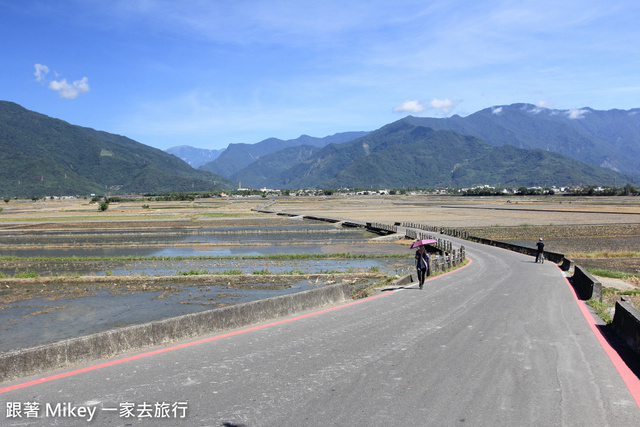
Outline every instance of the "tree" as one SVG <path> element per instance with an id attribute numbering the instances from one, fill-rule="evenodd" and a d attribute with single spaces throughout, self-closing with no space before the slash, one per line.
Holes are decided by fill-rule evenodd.
<path id="1" fill-rule="evenodd" d="M 622 195 L 628 196 L 637 194 L 637 190 L 629 183 L 627 183 L 623 190 Z"/>

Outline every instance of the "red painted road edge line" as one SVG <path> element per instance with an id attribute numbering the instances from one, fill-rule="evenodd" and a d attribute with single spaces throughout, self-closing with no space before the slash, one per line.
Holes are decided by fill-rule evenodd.
<path id="1" fill-rule="evenodd" d="M 382 294 L 377 296 L 371 297 L 346 304 L 315 312 L 266 324 L 240 330 L 219 335 L 177 345 L 156 350 L 100 364 L 43 378 L 15 385 L 0 389 L 0 394 L 10 391 L 34 385 L 59 379 L 127 362 L 159 354 L 184 348 L 203 343 L 233 336 L 289 322 L 313 316 L 342 308 L 387 295 L 388 294 Z"/>
<path id="2" fill-rule="evenodd" d="M 638 407 L 640 410 L 640 381 L 609 343 L 597 327 L 596 321 L 584 302 L 579 299 L 573 287 L 566 276 L 565 280 L 589 326 L 607 355 L 622 378 Z"/>
<path id="3" fill-rule="evenodd" d="M 55 380 L 123 363 L 191 346 L 237 335 L 270 327 L 306 318 L 362 303 L 371 300 L 392 294 L 394 292 L 391 292 L 365 298 L 338 306 L 286 319 L 219 335 L 156 350 L 112 361 L 51 376 L 7 387 L 0 389 L 0 394 L 14 390 Z M 429 281 L 452 273 L 458 269 L 430 278 Z M 461 268 L 465 268 L 473 262 L 469 259 L 467 264 Z"/>

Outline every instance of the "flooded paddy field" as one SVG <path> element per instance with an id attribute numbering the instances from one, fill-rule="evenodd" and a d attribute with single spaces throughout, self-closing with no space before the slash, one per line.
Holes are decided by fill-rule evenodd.
<path id="1" fill-rule="evenodd" d="M 0 352 L 132 324 L 343 282 L 358 287 L 411 271 L 414 263 L 408 241 L 382 242 L 375 240 L 377 236 L 359 228 L 345 228 L 335 224 L 252 212 L 263 200 L 226 200 L 158 203 L 146 201 L 111 204 L 107 212 L 97 212 L 97 205 L 80 199 L 73 201 L 10 201 L 0 214 Z M 595 266 L 633 273 L 640 273 L 640 204 L 637 198 L 519 198 L 512 204 L 504 198 L 402 195 L 390 196 L 280 198 L 268 209 L 391 224 L 402 221 L 469 230 L 470 234 L 532 246 L 543 236 L 548 250 L 567 254 L 584 266 Z M 603 251 L 608 254 L 586 257 Z"/>
<path id="2" fill-rule="evenodd" d="M 3 224 L 0 231 L 0 353 L 99 331 L 305 290 L 336 283 L 350 283 L 355 289 L 392 275 L 403 274 L 412 266 L 410 242 L 381 242 L 374 239 L 379 236 L 363 229 L 342 227 L 321 221 L 299 220 L 265 215 L 261 218 L 238 218 L 201 221 L 127 221 L 99 223 L 89 221 L 78 223 L 63 222 Z"/>
<path id="3" fill-rule="evenodd" d="M 368 284 L 378 279 L 381 274 L 341 274 L 279 276 L 202 276 L 160 280 L 156 278 L 129 278 L 125 281 L 95 281 L 84 278 L 71 282 L 46 282 L 30 281 L 20 285 L 20 289 L 2 303 L 0 311 L 0 352 L 8 351 L 139 323 L 143 323 L 228 305 L 296 292 L 336 283 Z"/>

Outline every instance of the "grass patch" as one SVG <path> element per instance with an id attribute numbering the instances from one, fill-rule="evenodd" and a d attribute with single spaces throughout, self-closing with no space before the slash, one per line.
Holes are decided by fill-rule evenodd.
<path id="1" fill-rule="evenodd" d="M 164 261 L 213 260 L 313 260 L 336 259 L 375 259 L 379 258 L 390 259 L 409 259 L 414 258 L 409 254 L 362 254 L 342 253 L 320 254 L 299 254 L 294 253 L 290 254 L 254 255 L 222 256 L 175 256 L 171 257 L 165 256 L 137 256 L 97 257 L 93 256 L 89 257 L 31 257 L 1 256 L 0 261 L 20 261 L 27 260 L 37 262 L 72 262 L 95 261 Z"/>
<path id="2" fill-rule="evenodd" d="M 395 278 L 390 276 L 377 281 L 371 284 L 361 288 L 354 289 L 351 294 L 352 299 L 356 299 L 367 298 L 371 296 L 372 291 L 378 288 L 389 285 Z"/>
<path id="3" fill-rule="evenodd" d="M 285 275 L 302 275 L 306 274 L 306 273 L 298 269 L 296 269 L 286 272 L 282 273 Z"/>
<path id="4" fill-rule="evenodd" d="M 268 275 L 273 274 L 266 269 L 260 269 L 262 270 L 257 270 L 252 273 L 254 275 Z"/>
<path id="5" fill-rule="evenodd" d="M 251 212 L 233 213 L 227 212 L 229 213 L 219 212 L 215 212 L 213 213 L 198 213 L 197 216 L 200 217 L 231 217 L 229 218 L 238 217 L 248 217 L 262 215 L 257 213 Z M 210 207 L 205 207 L 208 208 Z"/>
<path id="6" fill-rule="evenodd" d="M 103 222 L 106 220 L 133 220 L 138 221 L 142 219 L 149 219 L 153 220 L 160 219 L 182 219 L 182 216 L 176 215 L 164 215 L 154 216 L 153 218 L 137 215 L 114 215 L 104 214 L 106 215 L 61 217 L 43 217 L 21 218 L 11 218 L 1 217 L 0 222 L 76 222 L 81 221 L 88 222 L 92 221 Z"/>
<path id="7" fill-rule="evenodd" d="M 16 278 L 38 278 L 40 277 L 38 273 L 36 272 L 31 271 L 27 270 L 28 271 L 20 272 L 16 271 L 15 275 L 13 276 Z"/>
<path id="8" fill-rule="evenodd" d="M 600 268 L 587 268 L 588 273 L 593 275 L 602 277 L 620 279 L 624 279 L 635 275 L 632 274 L 618 271 L 616 271 Z"/>
<path id="9" fill-rule="evenodd" d="M 612 320 L 609 314 L 609 310 L 611 306 L 603 302 L 596 300 L 589 300 L 585 302 L 590 306 L 593 307 L 597 315 L 604 321 L 609 325 L 612 321 Z"/>
<path id="10" fill-rule="evenodd" d="M 630 251 L 615 252 L 609 251 L 601 251 L 603 252 L 585 253 L 569 253 L 565 256 L 571 259 L 576 258 L 588 259 L 597 258 L 603 258 L 607 259 L 618 258 L 640 258 L 640 252 Z"/>
<path id="11" fill-rule="evenodd" d="M 219 274 L 224 275 L 241 275 L 243 274 L 241 270 L 233 269 L 231 270 L 226 270 L 219 273 Z"/>
<path id="12" fill-rule="evenodd" d="M 183 276 L 187 276 L 202 275 L 206 275 L 210 274 L 210 272 L 206 270 L 198 270 L 192 269 L 188 271 L 179 271 L 176 275 Z"/>
<path id="13" fill-rule="evenodd" d="M 623 280 L 632 277 L 640 278 L 640 274 L 635 274 L 624 272 L 611 270 L 600 268 L 587 268 L 587 271 L 591 274 L 597 276 L 609 278 L 619 279 Z"/>
<path id="14" fill-rule="evenodd" d="M 68 278 L 78 278 L 83 276 L 79 273 L 75 272 L 68 272 L 66 273 L 59 274 L 59 273 L 54 274 L 54 277 L 67 279 Z"/>

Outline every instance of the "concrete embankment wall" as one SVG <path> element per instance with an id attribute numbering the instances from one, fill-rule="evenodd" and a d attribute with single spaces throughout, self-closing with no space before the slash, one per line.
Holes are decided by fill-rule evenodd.
<path id="1" fill-rule="evenodd" d="M 536 249 L 519 245 L 487 239 L 471 235 L 467 232 L 455 229 L 416 223 L 408 223 L 382 224 L 365 222 L 357 225 L 382 232 L 397 233 L 404 232 L 408 238 L 420 239 L 433 237 L 420 232 L 420 230 L 448 235 L 533 256 L 536 256 Z M 585 300 L 594 299 L 602 302 L 602 285 L 582 267 L 577 265 L 563 254 L 545 251 L 545 258 L 559 265 L 562 270 L 573 273 L 570 279 L 580 298 Z M 613 323 L 613 329 L 640 355 L 640 313 L 629 301 L 625 303 L 616 303 Z M 443 266 L 438 265 L 436 269 L 446 269 L 450 261 L 452 266 L 465 259 L 465 250 L 462 246 L 457 255 L 451 247 L 451 242 L 439 240 L 437 246 L 445 257 Z M 313 217 L 297 214 L 267 210 L 274 202 L 265 205 L 255 209 L 260 212 L 293 216 L 301 216 L 305 218 L 338 222 L 343 220 L 332 218 Z M 451 251 L 450 258 L 446 259 L 446 251 Z M 411 276 L 407 276 L 407 280 L 412 280 Z"/>
<path id="2" fill-rule="evenodd" d="M 630 301 L 625 297 L 623 296 L 621 301 L 616 302 L 615 313 L 612 325 L 617 334 L 623 338 L 626 342 L 636 353 L 640 355 L 640 312 L 634 308 Z"/>
<path id="3" fill-rule="evenodd" d="M 570 279 L 579 298 L 586 300 L 592 299 L 602 301 L 602 284 L 585 270 L 585 268 L 575 264 L 573 260 L 566 258 L 561 254 L 549 252 L 545 252 L 546 258 L 560 265 L 561 269 L 565 271 L 574 272 Z M 613 321 L 611 325 L 613 329 L 636 353 L 640 355 L 640 312 L 623 296 L 623 301 L 616 303 Z M 457 236 L 469 240 L 484 244 L 503 248 L 517 252 L 527 254 L 533 256 L 537 255 L 535 249 L 498 241 L 476 237 L 463 232 L 455 231 Z"/>
<path id="4" fill-rule="evenodd" d="M 350 287 L 346 284 L 339 284 L 235 305 L 122 328 L 0 354 L 0 382 L 11 380 L 55 369 L 77 365 L 101 358 L 116 356 L 125 353 L 152 347 L 166 345 L 174 341 L 183 340 L 267 321 L 276 318 L 340 303 L 351 299 Z M 253 210 L 342 224 L 349 227 L 363 227 L 381 232 L 391 232 L 386 225 L 318 216 L 302 215 L 268 211 L 263 208 L 272 203 Z M 450 242 L 439 239 L 437 247 L 443 252 L 438 264 L 433 266 L 436 270 L 453 266 L 465 259 L 464 248 L 453 250 Z M 396 284 L 404 284 L 413 281 L 412 275 L 408 275 L 398 280 Z"/>
<path id="5" fill-rule="evenodd" d="M 69 367 L 101 358 L 110 357 L 155 346 L 167 345 L 174 341 L 187 339 L 255 324 L 305 311 L 316 309 L 337 304 L 351 299 L 349 284 L 337 284 L 295 293 L 180 316 L 70 339 L 26 349 L 22 349 L 0 354 L 0 382 L 7 381 L 59 368 Z"/>
<path id="6" fill-rule="evenodd" d="M 602 285 L 600 282 L 587 272 L 585 268 L 576 265 L 574 269 L 574 273 L 571 280 L 577 293 L 580 298 L 585 300 L 592 299 L 602 301 Z"/>

